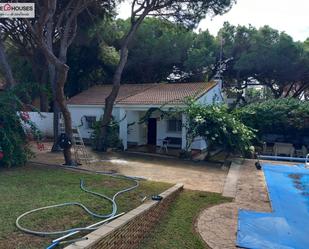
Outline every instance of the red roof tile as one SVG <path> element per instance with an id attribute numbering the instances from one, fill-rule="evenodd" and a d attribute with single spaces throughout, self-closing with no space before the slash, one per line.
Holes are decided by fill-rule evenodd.
<path id="1" fill-rule="evenodd" d="M 198 98 L 211 89 L 217 84 L 214 82 L 210 82 L 208 83 L 171 83 L 149 84 L 125 84 L 121 86 L 118 96 L 116 100 L 116 104 L 131 105 L 151 105 L 174 104 L 181 104 L 188 97 Z M 68 100 L 68 104 L 73 105 L 105 105 L 105 99 L 111 91 L 112 87 L 111 85 L 102 85 L 93 87 L 75 96 Z"/>
<path id="2" fill-rule="evenodd" d="M 68 104 L 77 105 L 104 105 L 105 103 L 105 99 L 110 93 L 112 89 L 112 85 L 99 85 L 101 86 L 96 86 L 92 87 L 85 91 L 73 97 L 67 101 Z M 149 88 L 153 87 L 153 84 L 127 84 L 121 86 L 117 97 L 116 102 L 117 102 L 123 99 L 143 91 Z"/>

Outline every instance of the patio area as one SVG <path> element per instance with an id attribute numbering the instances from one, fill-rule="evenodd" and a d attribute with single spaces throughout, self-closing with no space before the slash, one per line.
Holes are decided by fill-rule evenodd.
<path id="1" fill-rule="evenodd" d="M 232 202 L 219 205 L 206 209 L 200 213 L 196 224 L 197 230 L 210 248 L 215 249 L 232 249 L 237 248 L 235 245 L 236 240 L 237 226 L 238 212 L 239 208 L 253 210 L 261 212 L 271 212 L 271 209 L 268 197 L 263 171 L 256 170 L 255 165 L 254 166 L 255 160 L 246 160 L 240 167 L 239 172 L 239 176 L 236 183 L 237 188 L 236 188 L 234 201 Z"/>
<path id="2" fill-rule="evenodd" d="M 161 156 L 175 157 L 178 158 L 181 152 L 181 149 L 177 148 L 166 147 L 161 147 L 153 145 L 144 145 L 140 146 L 130 146 L 127 151 L 128 152 L 141 154 L 139 153 L 152 154 L 153 154 Z M 195 158 L 199 157 L 201 154 L 202 153 L 198 150 L 192 150 L 192 157 Z"/>
<path id="3" fill-rule="evenodd" d="M 89 155 L 93 159 L 91 164 L 78 166 L 82 168 L 103 171 L 111 171 L 126 175 L 143 177 L 149 180 L 161 182 L 174 183 L 183 183 L 186 189 L 206 191 L 220 193 L 222 193 L 225 180 L 229 169 L 217 163 L 211 163 L 203 161 L 199 162 L 181 160 L 177 158 L 160 157 L 146 154 L 133 154 L 129 152 L 116 152 L 102 153 L 94 152 L 87 147 Z M 36 157 L 31 160 L 34 162 L 46 164 L 61 165 L 63 164 L 63 156 L 61 152 L 57 153 L 50 153 L 51 143 L 46 143 L 43 151 L 37 150 L 36 146 L 32 146 L 36 152 Z"/>

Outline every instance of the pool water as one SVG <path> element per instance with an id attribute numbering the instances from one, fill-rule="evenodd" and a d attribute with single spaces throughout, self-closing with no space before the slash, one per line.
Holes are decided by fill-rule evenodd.
<path id="1" fill-rule="evenodd" d="M 238 218 L 237 246 L 245 248 L 260 249 L 309 249 L 309 169 L 305 169 L 303 165 L 288 166 L 282 165 L 262 164 L 272 209 L 272 213 L 264 213 L 245 210 L 240 210 Z"/>

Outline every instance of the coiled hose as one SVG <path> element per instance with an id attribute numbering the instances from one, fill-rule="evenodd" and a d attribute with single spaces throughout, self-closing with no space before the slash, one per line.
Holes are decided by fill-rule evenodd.
<path id="1" fill-rule="evenodd" d="M 69 202 L 53 205 L 43 207 L 31 210 L 20 215 L 16 220 L 16 224 L 17 228 L 26 233 L 27 233 L 39 236 L 45 236 L 62 235 L 78 231 L 88 231 L 95 230 L 99 227 L 93 227 L 89 228 L 85 227 L 72 228 L 67 230 L 63 230 L 50 232 L 46 231 L 37 231 L 26 228 L 20 225 L 21 219 L 30 214 L 40 211 L 53 208 L 68 206 L 77 206 L 83 209 L 85 212 L 94 217 L 103 219 L 112 217 L 116 215 L 118 210 L 116 199 L 119 195 L 130 191 L 138 187 L 139 183 L 138 178 L 109 173 L 98 171 L 94 171 L 83 169 L 78 169 L 75 167 L 66 167 L 66 168 L 98 174 L 108 176 L 114 178 L 130 180 L 134 182 L 134 185 L 119 191 L 112 196 L 114 197 L 111 198 L 105 195 L 86 189 L 84 185 L 84 181 L 80 179 L 80 187 L 84 192 L 100 197 L 109 201 L 112 205 L 112 212 L 108 214 L 100 214 L 93 212 L 83 204 L 78 202 Z"/>

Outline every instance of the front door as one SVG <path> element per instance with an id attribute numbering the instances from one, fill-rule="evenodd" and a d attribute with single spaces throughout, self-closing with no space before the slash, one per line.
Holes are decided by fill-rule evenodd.
<path id="1" fill-rule="evenodd" d="M 157 129 L 157 120 L 154 118 L 149 118 L 148 121 L 148 144 L 151 145 L 156 145 Z"/>

